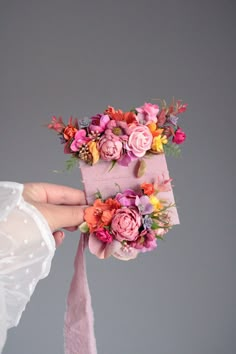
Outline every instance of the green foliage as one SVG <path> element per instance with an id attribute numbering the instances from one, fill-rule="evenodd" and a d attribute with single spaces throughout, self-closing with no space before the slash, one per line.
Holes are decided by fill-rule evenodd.
<path id="1" fill-rule="evenodd" d="M 95 199 L 99 199 L 103 200 L 101 192 L 98 190 L 97 191 L 95 194 Z"/>
<path id="2" fill-rule="evenodd" d="M 178 144 L 173 143 L 169 142 L 167 144 L 163 145 L 164 147 L 164 152 L 166 155 L 167 156 L 179 157 L 181 154 L 181 150 Z"/>
<path id="3" fill-rule="evenodd" d="M 66 169 L 65 167 L 66 171 L 72 171 L 74 167 L 75 167 L 78 162 L 78 158 L 75 156 L 71 156 L 68 160 L 67 159 L 65 163 Z"/>

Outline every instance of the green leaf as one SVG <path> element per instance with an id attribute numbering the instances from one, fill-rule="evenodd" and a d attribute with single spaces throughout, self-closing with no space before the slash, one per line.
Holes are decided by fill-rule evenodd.
<path id="1" fill-rule="evenodd" d="M 109 172 L 113 169 L 117 161 L 115 160 L 113 160 L 111 164 L 111 166 L 108 171 Z"/>
<path id="2" fill-rule="evenodd" d="M 89 230 L 89 228 L 87 222 L 84 222 L 79 226 L 79 230 L 83 233 L 87 233 Z"/>
<path id="3" fill-rule="evenodd" d="M 76 165 L 78 162 L 78 158 L 75 156 L 71 156 L 65 163 L 66 167 L 66 171 L 72 171 L 72 170 Z"/>
<path id="4" fill-rule="evenodd" d="M 179 157 L 181 154 L 181 150 L 178 144 L 173 143 L 169 142 L 167 144 L 163 145 L 164 147 L 164 151 L 167 157 L 168 156 Z"/>
<path id="5" fill-rule="evenodd" d="M 159 228 L 159 225 L 155 222 L 153 222 L 151 228 L 153 230 L 155 230 Z"/>
<path id="6" fill-rule="evenodd" d="M 101 192 L 98 190 L 97 191 L 95 194 L 95 198 L 98 199 L 103 199 L 102 196 Z"/>

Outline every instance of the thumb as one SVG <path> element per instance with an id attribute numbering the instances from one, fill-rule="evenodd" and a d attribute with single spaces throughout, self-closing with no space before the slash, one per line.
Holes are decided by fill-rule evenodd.
<path id="1" fill-rule="evenodd" d="M 47 221 L 52 232 L 58 229 L 63 228 L 68 228 L 80 225 L 84 220 L 84 210 L 85 210 L 87 206 L 79 206 L 61 205 L 57 205 L 42 203 L 34 203 L 34 206 L 40 211 Z"/>

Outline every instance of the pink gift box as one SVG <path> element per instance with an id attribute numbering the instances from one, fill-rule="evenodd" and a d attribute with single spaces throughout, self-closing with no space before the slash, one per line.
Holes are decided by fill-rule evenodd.
<path id="1" fill-rule="evenodd" d="M 146 172 L 141 178 L 137 178 L 135 173 L 136 169 L 137 161 L 131 162 L 128 167 L 121 166 L 117 164 L 111 169 L 111 164 L 105 161 L 100 161 L 96 164 L 92 166 L 88 165 L 81 161 L 79 162 L 82 176 L 82 180 L 88 204 L 93 204 L 95 198 L 95 194 L 99 191 L 104 199 L 113 196 L 119 192 L 119 187 L 122 192 L 127 189 L 132 189 L 137 190 L 140 184 L 145 183 L 152 183 L 156 181 L 158 177 L 166 180 L 170 178 L 165 156 L 165 154 L 160 154 L 154 155 L 154 154 L 144 159 L 146 166 Z M 168 203 L 175 203 L 172 187 L 168 192 L 162 192 L 158 193 L 158 198 L 168 201 Z M 176 207 L 171 207 L 168 211 L 171 218 L 172 225 L 179 224 L 179 219 Z"/>

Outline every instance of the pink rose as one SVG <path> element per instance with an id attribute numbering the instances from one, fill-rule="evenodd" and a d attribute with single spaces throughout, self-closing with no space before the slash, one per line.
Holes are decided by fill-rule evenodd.
<path id="1" fill-rule="evenodd" d="M 186 138 L 186 134 L 179 128 L 178 128 L 175 133 L 174 137 L 173 137 L 172 141 L 177 144 L 180 144 L 184 142 Z"/>
<path id="2" fill-rule="evenodd" d="M 137 113 L 138 111 L 137 118 L 140 124 L 149 124 L 152 122 L 156 123 L 157 121 L 157 115 L 159 112 L 159 107 L 160 106 L 149 103 L 145 103 L 144 105 L 138 108 L 136 108 Z"/>
<path id="3" fill-rule="evenodd" d="M 100 139 L 99 144 L 99 149 L 100 155 L 102 159 L 108 161 L 117 160 L 121 157 L 122 151 L 122 142 L 118 139 L 117 139 L 112 136 L 107 136 L 105 135 Z"/>
<path id="4" fill-rule="evenodd" d="M 113 233 L 116 239 L 121 242 L 125 240 L 128 241 L 132 241 L 136 240 L 139 234 L 139 229 L 141 225 L 141 218 L 138 212 L 135 208 L 129 207 L 131 208 L 123 207 L 125 208 L 118 209 L 115 214 L 112 220 L 111 227 Z"/>
<path id="5" fill-rule="evenodd" d="M 112 236 L 109 232 L 108 230 L 102 228 L 98 230 L 97 230 L 95 234 L 96 238 L 105 243 L 111 243 L 113 240 Z"/>
<path id="6" fill-rule="evenodd" d="M 151 146 L 153 138 L 151 133 L 148 127 L 144 125 L 138 125 L 132 129 L 126 148 L 132 152 L 135 156 L 139 158 L 144 156 L 147 150 L 151 149 Z"/>

